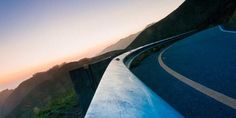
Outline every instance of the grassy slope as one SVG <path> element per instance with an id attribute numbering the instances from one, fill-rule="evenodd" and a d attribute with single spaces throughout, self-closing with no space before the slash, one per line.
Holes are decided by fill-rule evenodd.
<path id="1" fill-rule="evenodd" d="M 66 93 L 61 95 L 56 98 L 49 101 L 48 104 L 41 107 L 40 108 L 36 107 L 33 110 L 34 114 L 34 118 L 56 118 L 61 117 L 67 118 L 76 117 L 80 117 L 81 113 L 81 111 L 79 109 L 79 103 L 78 103 L 76 94 L 74 90 L 72 89 L 66 92 Z"/>

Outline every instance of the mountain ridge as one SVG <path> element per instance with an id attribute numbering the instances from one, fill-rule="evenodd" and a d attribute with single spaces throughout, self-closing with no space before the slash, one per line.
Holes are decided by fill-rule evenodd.
<path id="1" fill-rule="evenodd" d="M 130 50 L 146 44 L 150 43 L 166 38 L 179 34 L 192 30 L 200 29 L 198 30 L 204 29 L 210 26 L 215 26 L 213 25 L 221 24 L 228 21 L 236 8 L 236 1 L 234 0 L 187 0 L 182 4 L 175 10 L 166 17 L 142 31 L 138 36 L 127 48 L 127 50 Z"/>
<path id="2" fill-rule="evenodd" d="M 139 34 L 141 32 L 137 32 L 137 33 L 132 34 L 126 37 L 121 39 L 115 43 L 109 46 L 102 50 L 99 54 L 103 54 L 111 51 L 117 50 L 121 50 L 127 48 L 129 44 L 131 44 L 134 39 L 135 41 L 135 39 Z"/>

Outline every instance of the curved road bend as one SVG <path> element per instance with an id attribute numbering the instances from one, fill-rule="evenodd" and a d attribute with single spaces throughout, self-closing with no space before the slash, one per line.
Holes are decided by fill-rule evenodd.
<path id="1" fill-rule="evenodd" d="M 235 118 L 236 116 L 235 102 L 236 96 L 236 32 L 225 31 L 220 27 L 216 27 L 201 32 L 178 42 L 174 44 L 160 53 L 158 52 L 151 55 L 142 61 L 140 65 L 132 70 L 142 81 L 178 111 L 186 117 L 189 118 L 201 118 L 205 117 L 212 118 Z"/>

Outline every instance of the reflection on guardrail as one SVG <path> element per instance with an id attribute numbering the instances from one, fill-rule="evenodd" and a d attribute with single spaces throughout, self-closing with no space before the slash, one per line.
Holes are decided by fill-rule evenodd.
<path id="1" fill-rule="evenodd" d="M 183 116 L 176 111 L 144 84 L 128 69 L 131 63 L 136 57 L 144 52 L 149 49 L 153 48 L 158 45 L 164 45 L 178 40 L 190 35 L 196 31 L 192 31 L 186 33 L 169 38 L 149 44 L 130 51 L 123 54 L 113 59 L 107 68 L 102 78 L 98 87 L 91 103 L 85 117 L 88 118 L 105 118 L 109 117 L 114 118 L 138 118 L 155 117 L 159 117 L 178 118 Z"/>

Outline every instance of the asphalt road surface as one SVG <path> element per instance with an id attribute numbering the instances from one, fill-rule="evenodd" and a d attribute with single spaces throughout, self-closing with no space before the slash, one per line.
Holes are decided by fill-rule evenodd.
<path id="1" fill-rule="evenodd" d="M 169 47 L 151 55 L 143 60 L 140 65 L 132 69 L 132 72 L 142 81 L 175 109 L 183 115 L 188 118 L 236 118 L 236 43 L 236 32 L 223 30 L 221 27 L 215 27 L 201 32 L 177 42 Z"/>

